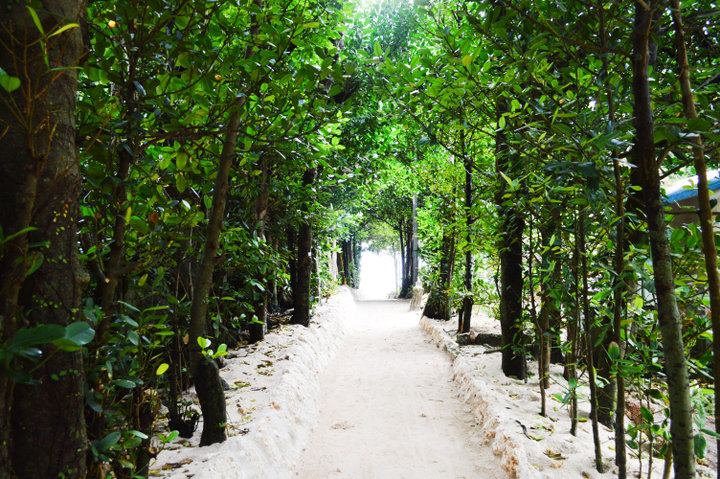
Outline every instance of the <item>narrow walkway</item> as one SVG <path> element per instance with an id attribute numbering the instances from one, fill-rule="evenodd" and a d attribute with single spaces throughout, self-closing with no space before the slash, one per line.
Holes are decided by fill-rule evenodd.
<path id="1" fill-rule="evenodd" d="M 388 479 L 409 478 L 459 479 L 464 478 L 498 479 L 507 477 L 500 467 L 498 459 L 472 435 L 472 416 L 459 399 L 452 379 L 450 359 L 432 344 L 419 327 L 417 313 L 408 311 L 408 303 L 403 301 L 358 301 L 357 315 L 349 324 L 348 333 L 335 358 L 321 377 L 320 419 L 297 467 L 296 476 L 303 479 L 346 478 Z"/>

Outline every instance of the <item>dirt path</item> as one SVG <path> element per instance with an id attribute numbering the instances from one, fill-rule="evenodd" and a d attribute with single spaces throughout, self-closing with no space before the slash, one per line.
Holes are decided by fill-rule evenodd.
<path id="1" fill-rule="evenodd" d="M 417 312 L 408 312 L 408 303 L 399 301 L 368 301 L 357 303 L 357 317 L 350 321 L 347 336 L 334 359 L 321 376 L 320 419 L 296 469 L 296 477 L 310 479 L 333 478 L 414 478 L 470 478 L 497 479 L 507 477 L 496 458 L 472 436 L 472 416 L 457 396 L 457 390 L 452 380 L 450 362 L 447 356 L 434 346 L 418 326 Z"/>

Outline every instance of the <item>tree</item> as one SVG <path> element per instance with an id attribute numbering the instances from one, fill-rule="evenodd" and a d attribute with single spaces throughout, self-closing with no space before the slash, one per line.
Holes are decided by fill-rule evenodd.
<path id="1" fill-rule="evenodd" d="M 649 40 L 653 27 L 653 15 L 662 4 L 636 2 L 632 37 L 633 43 L 633 108 L 635 120 L 635 142 L 633 148 L 633 160 L 642 176 L 641 183 L 653 263 L 655 291 L 658 304 L 657 313 L 662 333 L 669 394 L 675 478 L 690 478 L 695 476 L 695 464 L 692 415 L 692 407 L 689 395 L 689 380 L 682 335 L 680 316 L 675 295 L 674 279 L 661 197 L 659 173 L 655 155 L 653 114 L 648 77 Z"/>
<path id="2" fill-rule="evenodd" d="M 64 0 L 50 3 L 42 10 L 36 10 L 19 3 L 7 6 L 0 23 L 0 124 L 3 147 L 0 152 L 0 176 L 4 185 L 0 189 L 0 308 L 3 365 L 0 369 L 0 443 L 0 477 L 84 477 L 87 440 L 83 411 L 84 397 L 84 375 L 81 348 L 69 348 L 58 342 L 68 331 L 67 326 L 82 319 L 79 313 L 80 298 L 88 277 L 78 262 L 76 227 L 81 178 L 75 141 L 75 109 L 78 69 L 85 52 L 79 24 L 84 20 L 84 1 Z M 72 327 L 92 339 L 92 331 L 82 322 Z"/>

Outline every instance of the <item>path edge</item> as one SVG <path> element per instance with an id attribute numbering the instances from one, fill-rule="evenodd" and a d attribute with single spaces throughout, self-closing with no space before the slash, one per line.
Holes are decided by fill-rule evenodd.
<path id="1" fill-rule="evenodd" d="M 501 464 L 504 470 L 512 477 L 518 479 L 537 479 L 543 476 L 531 468 L 526 451 L 514 438 L 514 433 L 511 429 L 512 425 L 501 423 L 497 417 L 501 417 L 502 405 L 510 399 L 499 393 L 491 385 L 477 377 L 474 368 L 464 356 L 460 348 L 443 327 L 447 323 L 422 316 L 420 320 L 420 327 L 429 334 L 436 345 L 448 354 L 452 361 L 453 378 L 465 403 L 470 406 L 482 441 L 491 446 L 493 453 L 501 458 Z"/>
<path id="2" fill-rule="evenodd" d="M 205 471 L 195 475 L 196 479 L 218 479 L 291 479 L 302 450 L 307 444 L 319 413 L 320 375 L 337 351 L 346 332 L 349 317 L 355 315 L 356 305 L 349 287 L 343 285 L 337 293 L 318 306 L 310 324 L 285 352 L 289 357 L 279 374 L 280 378 L 268 400 L 253 422 L 253 430 L 245 436 L 235 436 L 220 444 L 218 449 L 208 452 L 202 462 L 206 463 Z M 217 476 L 220 470 L 223 476 Z"/>

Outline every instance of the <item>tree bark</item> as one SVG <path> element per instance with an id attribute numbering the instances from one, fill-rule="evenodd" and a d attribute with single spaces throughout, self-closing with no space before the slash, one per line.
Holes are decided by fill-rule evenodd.
<path id="1" fill-rule="evenodd" d="M 699 213 L 705 264 L 708 280 L 708 287 L 710 299 L 710 314 L 713 332 L 713 363 L 714 391 L 720 391 L 720 276 L 718 272 L 717 255 L 714 226 L 707 175 L 707 170 L 702 137 L 698 134 L 691 137 L 692 148 L 695 168 L 698 176 L 698 197 Z M 675 38 L 677 59 L 684 112 L 689 121 L 697 117 L 694 94 L 692 90 L 690 78 L 690 68 L 688 64 L 685 37 L 679 0 L 671 0 L 671 7 L 675 30 Z M 720 435 L 720 394 L 715 394 L 715 422 L 716 432 Z M 720 438 L 716 438 L 716 449 L 720 452 Z M 716 473 L 720 476 L 720 461 L 718 461 Z"/>
<path id="2" fill-rule="evenodd" d="M 498 247 L 500 259 L 500 304 L 499 311 L 503 343 L 502 352 L 502 369 L 505 375 L 524 379 L 527 374 L 527 367 L 523 351 L 524 345 L 522 326 L 522 296 L 523 286 L 522 253 L 524 223 L 519 213 L 505 197 L 506 183 L 499 173 L 513 177 L 515 159 L 511 156 L 504 131 L 499 126 L 496 135 L 496 167 L 498 174 L 499 189 L 496 198 L 498 213 L 501 223 Z M 499 118 L 507 108 L 500 99 L 497 113 Z"/>
<path id="3" fill-rule="evenodd" d="M 469 333 L 471 324 L 472 309 L 474 300 L 473 293 L 473 260 L 471 247 L 472 243 L 472 236 L 471 227 L 473 222 L 472 213 L 472 172 L 473 164 L 472 157 L 466 153 L 465 136 L 465 131 L 461 130 L 460 134 L 461 142 L 461 153 L 463 157 L 463 164 L 465 172 L 465 223 L 466 233 L 465 256 L 464 289 L 465 289 L 459 319 L 458 331 L 461 333 Z"/>
<path id="4" fill-rule="evenodd" d="M 310 292 L 312 268 L 312 260 L 311 256 L 312 246 L 312 220 L 310 216 L 310 197 L 304 199 L 301 208 L 303 218 L 299 230 L 298 238 L 297 275 L 297 286 L 294 292 L 294 309 L 291 323 L 309 326 L 310 316 Z M 303 175 L 303 185 L 310 196 L 310 190 L 315 180 L 317 172 L 317 168 L 308 168 Z"/>
<path id="5" fill-rule="evenodd" d="M 439 269 L 439 277 L 432 286 L 423 313 L 424 316 L 434 319 L 441 319 L 447 321 L 451 319 L 451 309 L 449 292 L 452 280 L 455 260 L 455 238 L 454 233 L 450 231 L 446 231 L 443 236 Z"/>
<path id="6" fill-rule="evenodd" d="M 208 367 L 197 340 L 205 332 L 208 302 L 208 297 L 212 284 L 212 280 L 223 223 L 230 171 L 235 155 L 244 97 L 237 98 L 231 107 L 217 173 L 201 263 L 192 301 L 189 332 L 190 368 L 196 387 L 204 420 L 201 445 L 206 445 L 225 440 L 226 417 L 224 395 L 217 368 Z M 219 398 L 214 395 L 218 390 L 221 394 Z"/>
<path id="7" fill-rule="evenodd" d="M 601 445 L 599 434 L 598 413 L 598 395 L 596 381 L 596 376 L 593 353 L 593 315 L 591 311 L 590 304 L 588 280 L 588 274 L 585 227 L 586 213 L 581 211 L 579 217 L 579 232 L 577 240 L 579 244 L 578 248 L 581 256 L 582 297 L 585 337 L 586 365 L 588 373 L 588 380 L 590 392 L 590 417 L 592 425 L 592 431 L 594 447 L 595 463 L 596 470 L 602 474 L 603 472 Z"/>
<path id="8" fill-rule="evenodd" d="M 261 172 L 259 176 L 261 180 L 258 191 L 258 195 L 255 200 L 254 210 L 255 228 L 258 238 L 262 243 L 266 243 L 266 229 L 267 215 L 269 206 L 270 184 L 270 168 L 269 161 L 266 154 L 262 154 L 257 168 Z M 253 343 L 261 341 L 264 337 L 267 327 L 267 318 L 268 288 L 266 287 L 265 292 L 261 293 L 252 303 L 255 315 L 260 323 L 252 322 L 249 326 L 249 341 Z M 258 272 L 254 279 L 267 287 L 267 280 L 266 275 Z"/>
<path id="9" fill-rule="evenodd" d="M 657 312 L 661 330 L 670 403 L 671 429 L 675 476 L 678 479 L 695 477 L 695 465 L 692 416 L 692 406 L 689 395 L 689 381 L 683 342 L 680 317 L 675 294 L 675 286 L 661 195 L 659 171 L 654 152 L 654 124 L 648 75 L 648 46 L 652 24 L 650 6 L 651 2 L 635 2 L 635 17 L 632 37 L 633 45 L 633 108 L 636 133 L 633 151 L 634 164 L 642 171 L 642 188 L 649 233 L 657 301 Z"/>
<path id="10" fill-rule="evenodd" d="M 20 78 L 21 86 L 11 94 L 0 88 L 0 131 L 4 131 L 0 153 L 0 226 L 5 237 L 18 233 L 17 237 L 0 247 L 0 343 L 9 339 L 20 329 L 47 324 L 65 325 L 81 319 L 78 312 L 82 289 L 89 279 L 78 263 L 76 228 L 81 179 L 75 142 L 75 103 L 77 87 L 77 69 L 49 72 L 44 60 L 44 53 L 52 66 L 73 67 L 79 64 L 85 50 L 79 28 L 72 28 L 59 35 L 45 39 L 45 53 L 39 49 L 40 32 L 32 20 L 24 2 L 7 7 L 0 22 L 0 64 L 7 74 Z M 38 385 L 14 383 L 3 366 L 0 373 L 0 477 L 54 477 L 81 478 L 85 476 L 85 453 L 87 449 L 84 415 L 84 375 L 81 352 L 59 352 L 51 345 L 42 345 L 43 364 L 31 373 Z M 44 30 L 49 33 L 71 22 L 78 23 L 84 20 L 84 2 L 73 0 L 49 2 L 37 13 Z M 27 276 L 31 263 L 41 258 L 45 260 L 37 271 Z M 23 362 L 18 366 L 27 372 L 35 363 Z M 21 232 L 28 227 L 37 228 L 30 232 Z M 28 246 L 45 243 L 41 248 Z"/>

